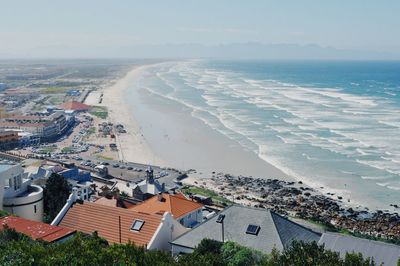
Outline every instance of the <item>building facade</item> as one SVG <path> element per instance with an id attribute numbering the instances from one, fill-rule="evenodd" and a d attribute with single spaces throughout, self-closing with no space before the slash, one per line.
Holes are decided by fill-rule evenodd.
<path id="1" fill-rule="evenodd" d="M 66 132 L 71 125 L 70 121 L 63 112 L 59 111 L 51 114 L 31 115 L 13 116 L 5 118 L 0 121 L 0 129 L 14 129 L 21 130 L 25 132 L 30 133 L 39 137 L 43 141 L 52 141 L 56 139 Z"/>
<path id="2" fill-rule="evenodd" d="M 43 189 L 39 186 L 33 185 L 31 180 L 27 178 L 21 165 L 0 165 L 0 207 L 4 210 L 21 217 L 35 221 L 42 221 L 43 217 Z"/>
<path id="3" fill-rule="evenodd" d="M 19 144 L 19 137 L 18 132 L 14 131 L 0 131 L 0 150 L 5 150 L 12 149 L 18 146 Z"/>

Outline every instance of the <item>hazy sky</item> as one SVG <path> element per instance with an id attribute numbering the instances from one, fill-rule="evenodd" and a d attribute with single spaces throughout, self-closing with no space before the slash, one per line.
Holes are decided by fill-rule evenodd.
<path id="1" fill-rule="evenodd" d="M 0 0 L 0 55 L 22 53 L 40 47 L 89 47 L 104 46 L 117 48 L 121 45 L 181 43 L 196 43 L 209 45 L 233 43 L 255 42 L 266 43 L 314 44 L 342 49 L 372 50 L 400 53 L 400 0 L 330 0 L 278 0 L 274 1 L 262 0 L 225 0 L 192 0 L 137 1 L 129 0 L 70 0 L 66 1 L 56 0 Z"/>

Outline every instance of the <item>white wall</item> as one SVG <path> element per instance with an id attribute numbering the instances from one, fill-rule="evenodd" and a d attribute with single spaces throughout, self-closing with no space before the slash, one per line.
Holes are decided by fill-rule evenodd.
<path id="1" fill-rule="evenodd" d="M 75 203 L 78 198 L 77 195 L 77 188 L 73 187 L 72 192 L 69 197 L 67 201 L 63 207 L 51 223 L 51 225 L 59 225 L 59 224 L 64 216 L 72 205 L 74 203 Z"/>
<path id="2" fill-rule="evenodd" d="M 6 193 L 5 189 L 6 181 L 8 182 L 9 179 L 15 177 L 13 176 L 21 175 L 23 172 L 23 170 L 21 166 L 19 165 L 14 165 L 16 166 L 11 166 L 5 170 L 1 172 L 0 173 L 0 208 L 3 209 L 3 199 L 5 195 L 10 193 L 11 192 L 12 194 L 12 191 L 8 191 L 10 189 L 7 189 L 7 193 Z M 7 167 L 9 166 L 4 166 Z"/>
<path id="3" fill-rule="evenodd" d="M 173 219 L 170 213 L 166 212 L 164 215 L 161 223 L 150 242 L 147 248 L 149 250 L 158 249 L 167 251 L 171 250 L 170 242 L 177 238 L 179 236 L 186 232 L 188 229 L 183 226 Z"/>
<path id="4" fill-rule="evenodd" d="M 7 211 L 20 217 L 36 221 L 43 221 L 43 189 L 38 186 L 32 185 L 31 187 L 32 191 L 27 192 L 25 196 L 21 197 L 3 198 L 3 208 Z"/>

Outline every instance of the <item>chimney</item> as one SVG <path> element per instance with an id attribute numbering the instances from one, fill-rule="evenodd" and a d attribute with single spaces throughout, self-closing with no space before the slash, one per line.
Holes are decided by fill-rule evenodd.
<path id="1" fill-rule="evenodd" d="M 162 193 L 160 193 L 156 196 L 158 197 L 158 201 L 162 202 L 163 200 L 163 198 Z"/>

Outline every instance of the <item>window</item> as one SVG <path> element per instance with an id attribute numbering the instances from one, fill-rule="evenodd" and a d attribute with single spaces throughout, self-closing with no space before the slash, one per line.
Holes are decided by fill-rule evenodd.
<path id="1" fill-rule="evenodd" d="M 182 219 L 178 222 L 182 225 L 184 225 L 184 219 Z"/>
<path id="2" fill-rule="evenodd" d="M 142 220 L 135 220 L 132 225 L 131 230 L 138 231 L 140 231 L 144 223 L 144 221 Z"/>
<path id="3" fill-rule="evenodd" d="M 5 189 L 10 188 L 12 187 L 12 183 L 11 178 L 6 180 L 5 181 Z"/>
<path id="4" fill-rule="evenodd" d="M 18 189 L 17 180 L 17 176 L 14 176 L 13 179 L 14 190 L 17 190 Z"/>
<path id="5" fill-rule="evenodd" d="M 37 208 L 35 204 L 34 207 L 34 213 L 37 213 Z"/>
<path id="6" fill-rule="evenodd" d="M 222 223 L 225 217 L 225 215 L 224 214 L 220 214 L 217 219 L 216 222 L 218 223 Z"/>
<path id="7" fill-rule="evenodd" d="M 192 215 L 191 212 L 188 216 L 188 219 L 190 219 Z"/>
<path id="8" fill-rule="evenodd" d="M 260 226 L 249 224 L 246 231 L 246 234 L 258 235 L 259 229 L 260 231 Z"/>

